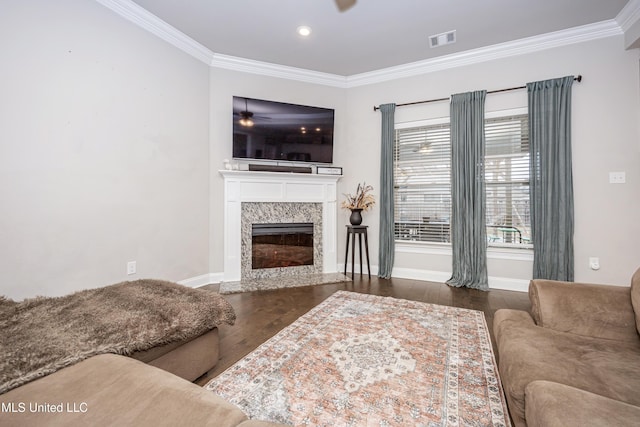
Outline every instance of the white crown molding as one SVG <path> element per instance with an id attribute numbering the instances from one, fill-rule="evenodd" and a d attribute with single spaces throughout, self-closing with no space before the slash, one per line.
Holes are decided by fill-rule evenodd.
<path id="1" fill-rule="evenodd" d="M 631 28 L 631 26 L 640 20 L 640 0 L 630 0 L 623 8 L 620 12 L 615 19 L 623 31 L 625 32 Z"/>
<path id="2" fill-rule="evenodd" d="M 424 74 L 492 60 L 535 52 L 562 46 L 594 40 L 623 34 L 623 28 L 628 28 L 640 18 L 640 0 L 631 0 L 618 15 L 615 20 L 609 20 L 490 46 L 435 58 L 349 76 L 343 76 L 259 61 L 215 53 L 200 44 L 130 0 L 95 0 L 99 3 L 137 25 L 212 67 L 220 68 L 242 72 L 342 88 L 355 87 Z"/>
<path id="3" fill-rule="evenodd" d="M 99 3 L 128 20 L 197 59 L 209 65 L 211 63 L 214 53 L 191 38 L 130 0 L 95 0 Z"/>
<path id="4" fill-rule="evenodd" d="M 337 87 L 348 88 L 347 78 L 334 74 L 318 72 L 310 70 L 259 61 L 215 53 L 210 64 L 212 67 L 221 68 L 236 71 L 286 79 Z"/>
<path id="5" fill-rule="evenodd" d="M 601 22 L 526 38 L 426 60 L 355 75 L 347 77 L 348 87 L 360 86 L 424 74 L 509 57 L 531 53 L 554 48 L 623 34 L 622 30 L 614 19 Z"/>

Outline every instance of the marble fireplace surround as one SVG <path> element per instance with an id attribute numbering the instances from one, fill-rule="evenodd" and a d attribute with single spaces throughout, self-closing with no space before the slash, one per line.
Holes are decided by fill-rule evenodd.
<path id="1" fill-rule="evenodd" d="M 251 202 L 249 209 L 245 208 L 245 219 L 255 211 L 255 203 L 299 203 L 310 208 L 315 204 L 322 210 L 320 242 L 321 248 L 314 248 L 314 254 L 317 250 L 322 256 L 321 271 L 308 271 L 320 273 L 337 273 L 337 181 L 342 177 L 327 175 L 269 172 L 219 170 L 224 179 L 224 282 L 235 282 L 249 277 L 243 277 L 242 232 L 243 203 Z M 247 272 L 245 259 L 245 273 Z M 267 207 L 276 205 L 264 205 Z"/>
<path id="2" fill-rule="evenodd" d="M 284 276 L 306 275 L 323 273 L 322 267 L 323 263 L 322 230 L 322 203 L 280 202 L 241 202 L 241 279 L 259 279 Z M 252 224 L 294 223 L 304 223 L 302 222 L 313 223 L 313 264 L 299 266 L 253 269 L 252 262 Z"/>

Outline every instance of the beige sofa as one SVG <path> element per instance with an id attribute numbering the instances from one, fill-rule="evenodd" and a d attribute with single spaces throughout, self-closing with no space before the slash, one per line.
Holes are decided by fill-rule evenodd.
<path id="1" fill-rule="evenodd" d="M 214 367 L 219 358 L 218 325 L 234 323 L 235 315 L 232 306 L 217 293 L 202 289 L 195 289 L 162 280 L 143 279 L 97 288 L 89 289 L 58 297 L 38 297 L 15 302 L 0 295 L 0 394 L 93 356 L 105 353 L 126 355 L 175 374 L 189 381 L 194 380 Z"/>
<path id="2" fill-rule="evenodd" d="M 210 426 L 222 427 L 231 426 L 255 427 L 276 425 L 271 423 L 249 420 L 238 408 L 198 386 L 165 371 L 125 356 L 106 354 L 96 356 L 14 389 L 0 396 L 0 425 L 21 427 L 36 426 Z"/>
<path id="3" fill-rule="evenodd" d="M 240 409 L 191 382 L 215 366 L 219 358 L 219 341 L 217 324 L 232 323 L 235 318 L 232 307 L 215 292 L 183 287 L 174 283 L 154 280 L 140 280 L 79 292 L 68 296 L 53 298 L 39 298 L 17 302 L 0 297 L 0 356 L 0 391 L 0 426 L 104 426 L 175 426 L 182 425 L 205 426 L 268 426 L 274 424 L 249 421 Z M 107 340 L 110 344 L 97 340 L 98 335 Z M 29 364 L 35 359 L 40 365 Z"/>
<path id="4" fill-rule="evenodd" d="M 219 357 L 219 339 L 218 328 L 216 327 L 193 339 L 185 341 L 179 341 L 160 346 L 154 347 L 145 351 L 134 352 L 130 357 L 161 369 L 176 375 L 189 381 L 193 381 L 206 373 L 213 368 L 217 364 Z"/>
<path id="5" fill-rule="evenodd" d="M 640 269 L 633 275 L 631 287 L 601 285 L 541 280 L 534 280 L 530 283 L 529 294 L 532 305 L 532 315 L 523 311 L 502 309 L 495 312 L 494 331 L 497 343 L 499 369 L 511 416 L 516 427 L 527 426 L 639 426 L 640 420 Z"/>

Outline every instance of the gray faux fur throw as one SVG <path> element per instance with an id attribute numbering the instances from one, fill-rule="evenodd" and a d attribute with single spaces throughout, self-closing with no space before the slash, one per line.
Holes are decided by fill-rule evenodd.
<path id="1" fill-rule="evenodd" d="M 223 323 L 232 325 L 235 320 L 235 314 L 230 304 L 215 292 L 185 287 L 175 283 L 153 280 L 139 280 L 132 282 L 125 282 L 101 288 L 86 290 L 62 297 L 42 297 L 16 302 L 0 296 L 0 394 L 40 377 L 44 376 L 98 354 L 111 353 L 127 355 L 177 341 L 190 340 Z"/>

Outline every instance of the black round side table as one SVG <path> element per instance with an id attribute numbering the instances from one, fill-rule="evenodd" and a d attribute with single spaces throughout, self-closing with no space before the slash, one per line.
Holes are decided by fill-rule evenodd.
<path id="1" fill-rule="evenodd" d="M 351 237 L 351 242 L 352 252 L 351 263 L 352 281 L 354 277 L 355 246 L 355 240 L 357 234 L 358 240 L 360 263 L 360 274 L 362 277 L 362 236 L 364 235 L 365 248 L 368 274 L 370 280 L 370 268 L 367 231 L 368 226 L 360 225 L 356 226 L 352 225 L 346 225 L 347 229 L 347 234 L 345 258 L 344 269 L 344 274 L 347 275 L 347 265 L 349 249 L 350 235 Z"/>

